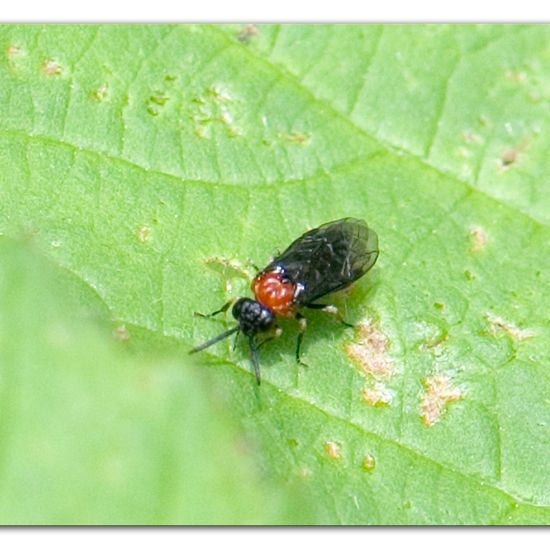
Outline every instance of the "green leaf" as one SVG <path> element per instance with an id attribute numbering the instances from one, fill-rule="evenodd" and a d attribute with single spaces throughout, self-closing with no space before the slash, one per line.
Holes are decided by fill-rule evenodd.
<path id="1" fill-rule="evenodd" d="M 548 523 L 550 519 L 550 402 L 548 305 L 550 270 L 544 251 L 550 240 L 548 99 L 550 30 L 543 26 L 417 26 L 336 25 L 114 26 L 3 26 L 0 31 L 5 54 L 0 69 L 0 231 L 11 236 L 25 235 L 56 265 L 72 273 L 81 286 L 102 302 L 128 340 L 115 369 L 112 360 L 93 361 L 78 348 L 78 369 L 47 379 L 51 364 L 40 367 L 43 383 L 23 385 L 34 414 L 59 431 L 65 405 L 58 397 L 54 417 L 45 416 L 51 398 L 62 390 L 84 404 L 87 384 L 92 379 L 96 406 L 103 391 L 113 392 L 110 422 L 92 405 L 84 417 L 97 436 L 77 457 L 64 445 L 45 471 L 35 464 L 24 471 L 38 483 L 64 473 L 71 462 L 86 463 L 117 448 L 116 439 L 137 439 L 136 448 L 149 448 L 146 490 L 137 472 L 118 492 L 98 491 L 90 516 L 87 486 L 97 486 L 97 467 L 88 478 L 74 467 L 70 486 L 82 486 L 86 496 L 58 495 L 59 508 L 43 521 L 164 523 L 201 521 L 372 524 L 459 524 Z M 212 312 L 231 297 L 248 293 L 247 275 L 308 228 L 341 216 L 361 216 L 379 233 L 381 252 L 377 266 L 346 295 L 335 299 L 348 319 L 359 325 L 355 333 L 318 313 L 311 313 L 304 345 L 305 369 L 294 364 L 295 328 L 289 321 L 283 338 L 261 348 L 262 387 L 256 388 L 245 346 L 222 342 L 195 359 L 202 374 L 186 366 L 185 350 L 219 333 L 232 322 L 194 318 L 193 311 Z M 150 473 L 164 468 L 160 441 L 173 441 L 172 460 L 188 456 L 196 441 L 179 440 L 177 428 L 190 413 L 183 402 L 197 394 L 207 411 L 214 400 L 220 409 L 205 429 L 203 413 L 192 430 L 227 433 L 225 416 L 234 417 L 246 439 L 256 441 L 246 457 L 261 473 L 250 494 L 241 495 L 243 510 L 257 511 L 264 487 L 276 487 L 281 505 L 266 516 L 231 515 L 225 490 L 211 491 L 219 513 L 209 518 L 178 512 L 182 488 L 164 495 Z M 122 386 L 137 362 L 142 376 L 153 376 L 161 357 L 169 357 L 169 373 L 152 396 L 135 388 L 126 422 L 106 371 Z M 19 480 L 0 495 L 5 521 L 32 521 L 40 504 Z M 1 453 L 17 462 L 29 451 L 11 437 Z M 189 461 L 190 494 L 199 499 L 201 475 Z M 209 469 L 224 479 L 238 467 L 214 460 Z M 30 320 L 34 293 L 23 287 L 20 299 Z M 85 349 L 114 354 L 97 334 Z M 17 427 L 22 442 L 35 440 L 29 421 Z M 32 357 L 48 346 L 26 339 L 24 347 Z M 294 484 L 300 486 L 305 505 L 292 508 Z M 156 490 L 155 510 L 142 503 Z M 6 373 L 16 372 L 17 362 L 5 360 Z M 107 424 L 113 436 L 98 443 Z M 313 517 L 295 513 L 313 508 Z M 172 411 L 158 419 L 156 409 Z"/>

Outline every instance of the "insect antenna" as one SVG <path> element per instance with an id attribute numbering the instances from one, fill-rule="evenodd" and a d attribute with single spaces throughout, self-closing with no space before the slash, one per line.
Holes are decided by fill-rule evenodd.
<path id="1" fill-rule="evenodd" d="M 260 371 L 257 349 L 258 350 L 257 344 L 254 336 L 249 336 L 249 343 L 251 354 L 251 358 L 257 383 L 259 386 L 261 382 Z"/>
<path id="2" fill-rule="evenodd" d="M 239 330 L 239 325 L 238 325 L 226 331 L 196 347 L 189 351 L 189 355 L 203 350 L 230 336 Z"/>

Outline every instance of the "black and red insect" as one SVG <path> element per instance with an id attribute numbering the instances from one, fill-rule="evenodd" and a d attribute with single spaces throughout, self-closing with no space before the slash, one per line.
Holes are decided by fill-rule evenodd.
<path id="1" fill-rule="evenodd" d="M 301 322 L 295 358 L 300 362 L 300 348 L 305 328 L 305 319 L 300 312 L 301 308 L 322 309 L 339 315 L 336 307 L 326 304 L 321 304 L 316 301 L 326 295 L 346 288 L 366 273 L 375 263 L 379 254 L 377 234 L 361 219 L 346 218 L 324 224 L 307 232 L 293 242 L 286 250 L 267 265 L 254 279 L 251 286 L 256 299 L 240 298 L 233 304 L 232 315 L 237 321 L 237 325 L 214 338 L 192 349 L 190 353 L 199 352 L 235 333 L 243 333 L 248 339 L 256 380 L 260 385 L 260 373 L 258 355 L 259 342 L 257 338 L 259 334 L 278 329 L 276 318 L 296 318 Z M 225 312 L 233 302 L 229 302 L 209 316 Z"/>

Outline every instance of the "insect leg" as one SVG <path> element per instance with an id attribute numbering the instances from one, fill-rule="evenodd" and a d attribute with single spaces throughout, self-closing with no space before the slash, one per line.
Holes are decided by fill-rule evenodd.
<path id="1" fill-rule="evenodd" d="M 222 313 L 226 312 L 229 307 L 231 306 L 234 301 L 234 299 L 230 300 L 217 310 L 211 313 L 207 314 L 200 313 L 198 312 L 194 312 L 194 316 L 202 317 L 207 318 L 215 316 L 221 313 Z"/>
<path id="2" fill-rule="evenodd" d="M 332 305 L 324 304 L 318 304 L 312 303 L 304 306 L 308 308 L 320 310 L 330 314 L 335 315 L 336 319 L 343 324 L 348 327 L 352 328 L 355 326 L 345 321 L 342 315 L 336 306 Z"/>
<path id="3" fill-rule="evenodd" d="M 296 355 L 296 359 L 297 363 L 303 366 L 308 367 L 308 365 L 301 360 L 300 355 L 301 348 L 303 341 L 304 334 L 307 328 L 307 322 L 306 318 L 297 312 L 296 317 L 299 323 L 299 333 L 297 338 Z"/>
<path id="4" fill-rule="evenodd" d="M 257 349 L 258 349 L 254 336 L 249 336 L 249 343 L 251 354 L 251 358 L 257 383 L 259 386 L 261 382 L 260 371 Z"/>
<path id="5" fill-rule="evenodd" d="M 249 259 L 248 262 L 249 265 L 253 268 L 254 268 L 257 273 L 259 273 L 261 270 L 253 261 Z M 253 277 L 250 276 L 249 279 L 251 280 Z"/>

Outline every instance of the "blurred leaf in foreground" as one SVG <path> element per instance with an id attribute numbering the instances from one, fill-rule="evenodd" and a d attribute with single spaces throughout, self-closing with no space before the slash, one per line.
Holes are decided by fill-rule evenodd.
<path id="1" fill-rule="evenodd" d="M 0 376 L 0 473 L 0 520 L 2 524 L 147 524 L 278 523 L 288 521 L 279 490 L 259 483 L 258 468 L 250 461 L 250 448 L 222 407 L 214 405 L 204 388 L 208 378 L 179 361 L 137 359 L 123 349 L 128 334 L 121 324 L 114 328 L 114 341 L 100 319 L 101 304 L 85 286 L 17 243 L 0 240 Z"/>

